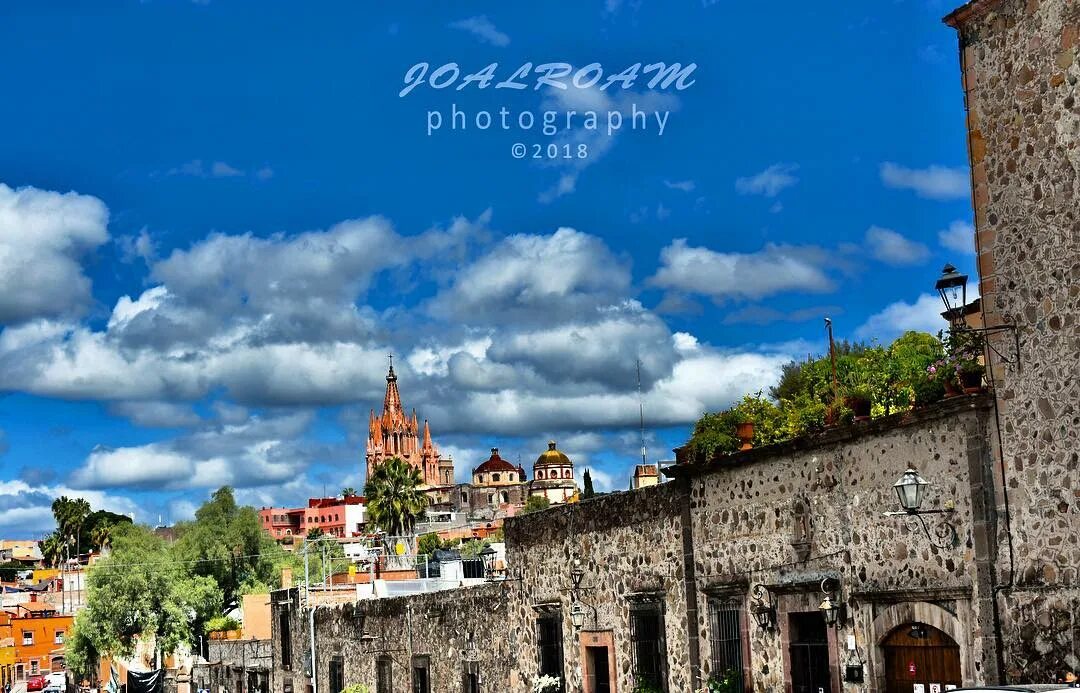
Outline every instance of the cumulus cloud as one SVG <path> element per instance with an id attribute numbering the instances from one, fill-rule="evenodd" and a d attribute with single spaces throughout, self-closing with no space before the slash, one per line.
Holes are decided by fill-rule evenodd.
<path id="1" fill-rule="evenodd" d="M 96 198 L 71 192 L 64 194 L 28 187 L 13 189 L 0 182 L 0 324 L 13 324 L 38 318 L 80 314 L 91 302 L 91 283 L 80 263 L 84 256 L 108 240 L 107 226 L 108 214 L 106 206 Z"/>
<path id="2" fill-rule="evenodd" d="M 873 315 L 854 332 L 859 339 L 878 339 L 882 341 L 888 341 L 906 331 L 911 330 L 934 333 L 946 327 L 946 323 L 942 317 L 943 307 L 939 296 L 923 293 L 912 303 L 900 300 L 890 304 L 881 311 Z"/>
<path id="3" fill-rule="evenodd" d="M 263 418 L 253 417 L 243 424 L 216 424 L 173 440 L 137 446 L 116 448 L 101 446 L 92 451 L 82 466 L 72 474 L 71 481 L 76 486 L 95 489 L 123 487 L 165 489 L 212 488 L 227 484 L 239 487 L 255 486 L 283 482 L 303 472 L 314 453 L 299 440 L 312 421 L 312 414 L 300 412 Z"/>
<path id="4" fill-rule="evenodd" d="M 482 41 L 497 47 L 504 47 L 510 44 L 510 37 L 497 29 L 495 25 L 484 15 L 479 15 L 453 22 L 449 25 L 451 28 L 463 30 L 475 36 Z"/>
<path id="5" fill-rule="evenodd" d="M 799 179 L 794 175 L 799 165 L 791 163 L 778 163 L 772 165 L 760 172 L 751 176 L 737 178 L 734 185 L 738 193 L 745 195 L 760 195 L 771 198 L 776 196 L 783 190 L 796 184 Z"/>
<path id="6" fill-rule="evenodd" d="M 918 264 L 928 259 L 930 254 L 929 250 L 925 245 L 908 239 L 901 234 L 893 230 L 872 225 L 867 231 L 865 237 L 865 242 L 871 255 L 879 261 L 892 265 L 905 265 Z"/>
<path id="7" fill-rule="evenodd" d="M 971 223 L 964 221 L 953 221 L 948 228 L 938 231 L 938 241 L 942 247 L 961 253 L 971 255 L 975 255 L 975 229 Z"/>
<path id="8" fill-rule="evenodd" d="M 831 256 L 823 249 L 811 246 L 769 245 L 756 253 L 724 253 L 701 247 L 691 247 L 685 239 L 676 239 L 661 251 L 661 267 L 649 281 L 653 286 L 707 296 L 719 301 L 726 299 L 757 299 L 788 291 L 825 292 L 833 290 L 834 284 L 824 270 Z"/>
<path id="9" fill-rule="evenodd" d="M 98 491 L 75 488 L 65 485 L 32 484 L 22 480 L 0 480 L 0 535 L 8 536 L 15 535 L 36 537 L 55 528 L 55 524 L 51 509 L 52 500 L 62 495 L 85 498 L 94 509 L 103 509 L 120 514 L 133 515 L 139 520 L 142 514 L 138 504 L 127 498 Z"/>
<path id="10" fill-rule="evenodd" d="M 550 323 L 553 315 L 565 319 L 595 312 L 598 308 L 618 301 L 628 293 L 631 278 L 627 262 L 615 256 L 602 240 L 570 228 L 560 228 L 553 234 L 544 236 L 519 234 L 508 237 L 455 275 L 449 288 L 434 299 L 429 310 L 437 316 L 466 318 L 475 323 L 498 323 L 506 320 Z"/>
<path id="11" fill-rule="evenodd" d="M 966 167 L 953 168 L 937 165 L 932 165 L 923 169 L 908 168 L 892 162 L 883 162 L 880 167 L 881 181 L 889 188 L 913 190 L 919 197 L 938 200 L 963 199 L 969 195 L 969 174 Z"/>

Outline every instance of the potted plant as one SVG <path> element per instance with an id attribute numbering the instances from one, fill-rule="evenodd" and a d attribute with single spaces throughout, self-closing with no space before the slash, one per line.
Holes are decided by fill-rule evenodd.
<path id="1" fill-rule="evenodd" d="M 561 686 L 561 678 L 545 674 L 539 677 L 534 683 L 532 689 L 532 693 L 558 693 Z"/>
<path id="2" fill-rule="evenodd" d="M 754 421 L 746 419 L 736 423 L 736 436 L 740 442 L 740 451 L 751 449 L 753 447 L 754 427 Z"/>
<path id="3" fill-rule="evenodd" d="M 962 394 L 959 385 L 957 371 L 955 364 L 949 357 L 937 360 L 926 368 L 928 379 L 932 381 L 940 384 L 945 398 L 950 398 Z"/>
<path id="4" fill-rule="evenodd" d="M 985 372 L 985 367 L 982 362 L 984 350 L 984 343 L 982 334 L 973 330 L 965 329 L 955 329 L 950 332 L 946 342 L 946 360 L 965 393 L 972 394 L 983 391 L 982 379 Z"/>
<path id="5" fill-rule="evenodd" d="M 945 387 L 943 381 L 930 377 L 926 377 L 915 381 L 912 386 L 914 396 L 913 399 L 913 406 L 917 408 L 924 407 L 934 402 L 942 400 L 945 396 Z"/>

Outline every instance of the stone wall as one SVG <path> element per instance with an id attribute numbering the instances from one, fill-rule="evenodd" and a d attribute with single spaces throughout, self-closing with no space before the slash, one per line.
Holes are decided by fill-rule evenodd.
<path id="1" fill-rule="evenodd" d="M 986 492 L 993 466 L 988 443 L 990 416 L 987 398 L 957 398 L 926 411 L 918 411 L 826 433 L 820 437 L 730 456 L 693 477 L 691 514 L 699 598 L 698 613 L 707 615 L 709 597 L 718 593 L 747 602 L 751 586 L 761 583 L 779 594 L 779 635 L 751 628 L 750 667 L 757 691 L 781 690 L 786 676 L 784 637 L 786 613 L 813 613 L 822 599 L 820 580 L 832 579 L 853 620 L 858 649 L 850 651 L 830 633 L 837 656 L 836 666 L 863 661 L 871 678 L 883 675 L 877 644 L 889 631 L 874 634 L 874 621 L 893 604 L 948 601 L 954 618 L 945 629 L 961 646 L 962 668 L 974 683 L 994 681 L 996 666 L 992 637 L 994 625 L 991 603 L 993 509 Z M 924 534 L 917 519 L 882 515 L 900 508 L 892 485 L 910 465 L 931 481 L 924 509 L 954 508 L 947 520 L 956 528 L 956 539 Z M 703 673 L 708 677 L 711 625 L 705 617 L 699 620 Z M 931 528 L 943 527 L 936 516 L 928 516 Z"/>
<path id="2" fill-rule="evenodd" d="M 991 364 L 999 395 L 1002 455 L 997 484 L 1002 550 L 997 568 L 1009 680 L 1043 680 L 1064 670 L 1080 670 L 1080 594 L 1077 571 L 1080 564 L 1080 503 L 1077 496 L 1080 437 L 1080 204 L 1080 5 L 1073 0 L 1002 0 L 972 2 L 946 18 L 959 32 L 968 124 L 982 302 L 987 325 L 1016 324 L 1020 339 L 1019 360 L 1009 333 L 996 338 L 995 345 L 1012 364 L 995 357 Z"/>

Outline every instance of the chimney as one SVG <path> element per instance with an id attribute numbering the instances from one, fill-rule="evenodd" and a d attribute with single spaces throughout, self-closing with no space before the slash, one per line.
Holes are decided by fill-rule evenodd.
<path id="1" fill-rule="evenodd" d="M 288 567 L 283 567 L 281 574 L 281 589 L 287 589 L 292 587 L 292 569 Z"/>
<path id="2" fill-rule="evenodd" d="M 37 601 L 37 596 L 38 596 L 36 592 L 31 592 L 30 597 L 30 602 L 32 603 L 36 603 Z"/>

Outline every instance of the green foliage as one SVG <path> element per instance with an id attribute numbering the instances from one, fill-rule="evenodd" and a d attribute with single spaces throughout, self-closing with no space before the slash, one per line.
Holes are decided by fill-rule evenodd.
<path id="1" fill-rule="evenodd" d="M 841 341 L 836 344 L 836 380 L 834 384 L 832 359 L 827 355 L 819 358 L 791 362 L 783 366 L 779 382 L 768 390 L 772 400 L 748 395 L 729 409 L 718 412 L 707 412 L 696 422 L 687 445 L 691 459 L 700 461 L 739 450 L 740 442 L 735 435 L 737 424 L 748 421 L 754 422 L 754 447 L 769 445 L 820 430 L 831 420 L 834 424 L 849 421 L 853 413 L 845 400 L 863 399 L 872 402 L 872 416 L 888 415 L 909 408 L 914 401 L 928 402 L 938 398 L 939 385 L 927 384 L 927 369 L 944 355 L 945 349 L 940 339 L 925 333 L 907 332 L 887 347 L 865 343 Z M 977 351 L 966 343 L 958 348 L 962 356 L 969 357 Z"/>
<path id="2" fill-rule="evenodd" d="M 319 527 L 314 527 L 307 531 L 306 539 L 312 541 L 320 539 L 325 534 L 323 530 Z"/>
<path id="3" fill-rule="evenodd" d="M 0 580 L 7 581 L 14 581 L 16 578 L 18 573 L 25 569 L 22 563 L 15 561 L 10 561 L 8 562 L 0 563 Z"/>
<path id="4" fill-rule="evenodd" d="M 632 689 L 631 693 L 663 693 L 663 689 L 657 684 L 649 680 L 649 678 L 640 673 L 635 676 L 635 683 Z"/>
<path id="5" fill-rule="evenodd" d="M 344 487 L 341 492 L 341 496 L 344 498 L 352 497 L 357 495 L 355 489 L 352 487 Z"/>
<path id="6" fill-rule="evenodd" d="M 464 558 L 476 558 L 483 549 L 487 546 L 489 546 L 489 542 L 487 541 L 476 539 L 469 539 L 461 544 L 458 548 L 460 555 Z"/>
<path id="7" fill-rule="evenodd" d="M 370 522 L 391 536 L 403 536 L 411 534 L 418 519 L 423 513 L 427 504 L 427 499 L 423 492 L 419 490 L 422 480 L 418 469 L 396 457 L 387 460 L 377 466 L 365 484 L 364 493 L 367 499 L 367 509 Z"/>
<path id="8" fill-rule="evenodd" d="M 370 688 L 364 684 L 355 683 L 345 687 L 341 693 L 370 693 Z"/>
<path id="9" fill-rule="evenodd" d="M 718 677 L 714 676 L 710 677 L 699 693 L 741 693 L 742 689 L 739 685 L 739 676 L 734 670 L 729 670 Z"/>
<path id="10" fill-rule="evenodd" d="M 209 619 L 205 624 L 204 629 L 205 633 L 232 631 L 239 630 L 241 626 L 240 622 L 233 618 L 226 616 L 219 615 Z"/>
<path id="11" fill-rule="evenodd" d="M 200 624 L 204 623 L 219 611 L 223 595 L 212 577 L 189 574 L 161 539 L 144 527 L 128 525 L 118 527 L 114 533 L 112 554 L 95 565 L 89 572 L 87 605 L 76 620 L 74 628 L 79 658 L 91 652 L 108 653 L 123 657 L 131 656 L 138 637 L 153 637 L 159 650 L 167 655 L 175 651 L 181 643 L 190 643 Z"/>
<path id="12" fill-rule="evenodd" d="M 276 555 L 280 548 L 262 528 L 257 511 L 247 506 L 241 507 L 236 504 L 232 488 L 225 486 L 214 492 L 209 501 L 196 510 L 195 521 L 177 524 L 178 539 L 174 547 L 176 558 L 192 568 L 194 575 L 212 578 L 223 592 L 225 606 L 237 606 L 239 596 L 245 592 L 265 590 L 277 585 L 280 574 L 276 566 Z"/>
<path id="13" fill-rule="evenodd" d="M 526 502 L 519 514 L 526 514 L 539 511 L 546 509 L 550 506 L 550 502 L 545 496 L 533 495 L 526 500 Z"/>
<path id="14" fill-rule="evenodd" d="M 446 548 L 443 542 L 435 531 L 421 535 L 418 540 L 417 553 L 430 556 L 437 550 Z"/>
<path id="15" fill-rule="evenodd" d="M 586 499 L 594 497 L 595 495 L 591 474 L 589 469 L 585 469 L 583 477 L 583 484 L 582 499 Z"/>

